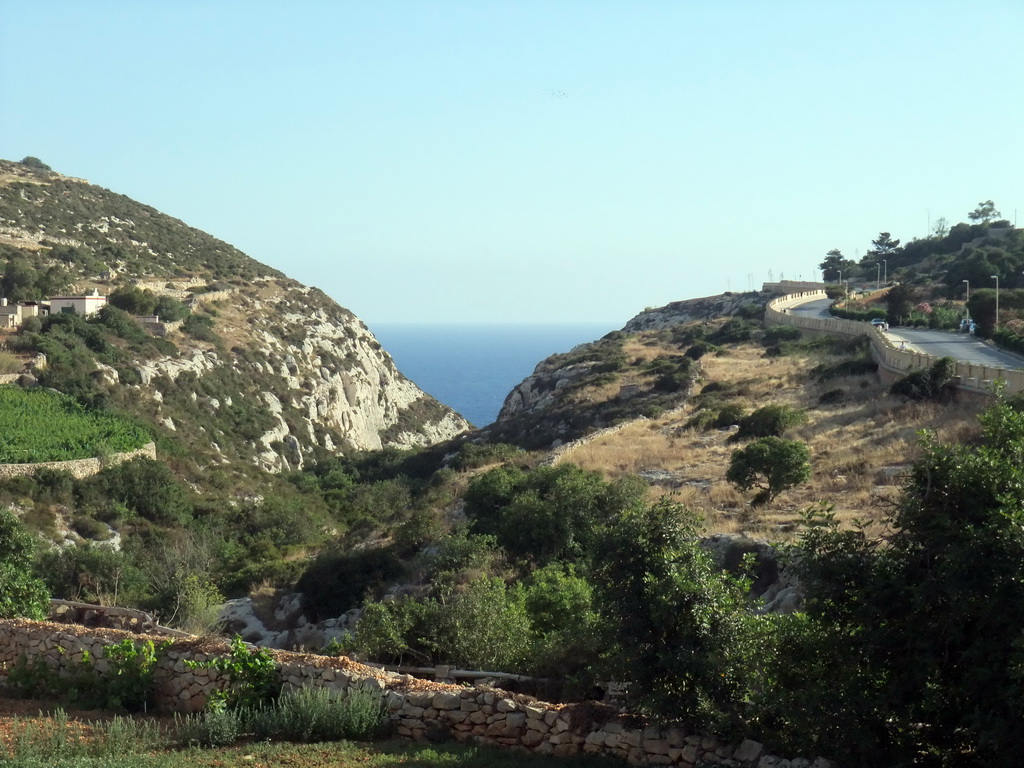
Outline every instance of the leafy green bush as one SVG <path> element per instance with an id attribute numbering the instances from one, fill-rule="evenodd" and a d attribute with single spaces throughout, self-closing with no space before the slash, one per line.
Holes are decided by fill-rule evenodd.
<path id="1" fill-rule="evenodd" d="M 970 444 L 943 444 L 926 437 L 924 457 L 915 463 L 886 538 L 870 538 L 864 529 L 841 529 L 831 510 L 812 511 L 793 562 L 808 591 L 803 627 L 795 627 L 773 667 L 774 683 L 764 694 L 761 722 L 782 732 L 776 737 L 800 750 L 826 744 L 842 765 L 867 766 L 927 764 L 954 766 L 1014 765 L 1024 749 L 1024 732 L 1018 727 L 1024 712 L 1016 671 L 1023 662 L 1020 627 L 1024 625 L 1024 530 L 1019 522 L 1024 500 L 1019 471 L 1024 462 L 1024 414 L 999 401 L 982 415 L 982 438 Z"/>
<path id="2" fill-rule="evenodd" d="M 495 536 L 500 546 L 515 560 L 542 565 L 553 561 L 572 562 L 587 556 L 595 536 L 601 525 L 622 510 L 639 502 L 646 492 L 645 484 L 627 479 L 609 485 L 596 473 L 586 471 L 572 464 L 563 463 L 553 467 L 540 467 L 528 473 L 511 466 L 496 468 L 473 479 L 465 495 L 466 511 L 476 532 Z"/>
<path id="3" fill-rule="evenodd" d="M 267 741 L 285 741 L 305 743 L 350 740 L 368 740 L 382 736 L 386 731 L 388 723 L 386 708 L 381 694 L 353 687 L 341 694 L 322 688 L 302 688 L 269 703 L 253 707 L 213 709 L 175 719 L 174 736 L 176 741 L 186 746 L 223 747 L 236 743 L 244 737 Z"/>
<path id="4" fill-rule="evenodd" d="M 280 695 L 281 685 L 276 662 L 268 649 L 248 647 L 237 634 L 231 641 L 229 655 L 214 658 L 201 662 L 187 660 L 186 665 L 196 668 L 211 668 L 219 671 L 227 677 L 227 688 L 212 695 L 207 706 L 212 709 L 254 709 L 276 701 Z"/>
<path id="5" fill-rule="evenodd" d="M 945 357 L 935 361 L 930 368 L 911 372 L 893 384 L 889 390 L 894 394 L 903 396 L 913 400 L 925 400 L 948 399 L 955 395 L 954 380 L 956 369 L 956 362 L 953 358 Z"/>
<path id="6" fill-rule="evenodd" d="M 34 619 L 41 619 L 48 614 L 49 596 L 44 582 L 30 574 L 32 558 L 35 547 L 35 538 L 26 531 L 20 520 L 10 510 L 0 509 L 0 618 L 24 617 Z"/>
<path id="7" fill-rule="evenodd" d="M 181 327 L 181 331 L 195 339 L 212 343 L 218 343 L 220 338 L 213 329 L 214 321 L 210 315 L 206 314 L 190 314 L 184 321 Z"/>
<path id="8" fill-rule="evenodd" d="M 806 415 L 803 411 L 790 406 L 773 404 L 757 409 L 738 421 L 739 429 L 730 439 L 735 441 L 745 439 L 769 437 L 780 437 L 790 428 L 806 421 Z"/>
<path id="9" fill-rule="evenodd" d="M 596 591 L 599 606 L 611 633 L 608 674 L 615 680 L 629 680 L 629 703 L 632 710 L 666 719 L 683 718 L 694 724 L 725 728 L 745 718 L 744 703 L 750 693 L 758 660 L 760 622 L 746 611 L 746 584 L 718 569 L 710 553 L 699 544 L 699 518 L 679 505 L 663 500 L 654 505 L 632 510 L 618 518 L 603 538 L 595 563 L 597 568 Z"/>
<path id="10" fill-rule="evenodd" d="M 480 577 L 458 590 L 444 587 L 436 595 L 420 599 L 406 597 L 388 602 L 366 604 L 346 649 L 376 661 L 397 662 L 412 659 L 422 663 L 463 665 L 472 669 L 529 672 L 532 646 L 530 617 L 525 605 L 525 590 L 519 585 L 507 586 L 500 579 Z"/>
<path id="11" fill-rule="evenodd" d="M 174 737 L 180 744 L 191 747 L 216 748 L 230 746 L 240 740 L 246 731 L 250 713 L 237 709 L 217 708 L 183 716 L 175 714 Z"/>
<path id="12" fill-rule="evenodd" d="M 44 662 L 20 656 L 11 672 L 7 683 L 17 696 L 31 698 L 60 698 L 82 709 L 102 709 L 137 712 L 146 711 L 155 704 L 154 674 L 158 656 L 163 647 L 157 647 L 152 640 L 135 641 L 129 637 L 118 642 L 105 645 L 102 653 L 107 669 L 102 673 L 97 670 L 96 660 L 85 650 L 82 657 L 67 673 L 59 674 Z"/>
<path id="13" fill-rule="evenodd" d="M 121 503 L 142 517 L 161 524 L 182 524 L 191 517 L 192 507 L 188 495 L 166 464 L 144 457 L 139 457 L 127 462 L 105 468 L 95 478 L 94 482 L 105 491 L 108 497 Z"/>
<path id="14" fill-rule="evenodd" d="M 800 341 L 801 333 L 799 329 L 793 326 L 784 326 L 780 325 L 767 328 L 762 338 L 762 343 L 766 346 L 778 345 L 784 342 Z"/>
<path id="15" fill-rule="evenodd" d="M 731 343 L 742 343 L 750 340 L 754 327 L 752 323 L 740 317 L 734 317 L 725 322 L 720 328 L 711 332 L 707 338 L 707 342 L 715 345 L 719 345 Z"/>
<path id="16" fill-rule="evenodd" d="M 370 591 L 392 582 L 406 574 L 406 567 L 390 549 L 373 548 L 364 550 L 348 552 L 327 552 L 318 557 L 309 567 L 296 584 L 296 589 L 303 594 L 303 605 L 309 616 L 315 620 L 323 617 L 338 616 L 361 603 Z"/>
<path id="17" fill-rule="evenodd" d="M 55 597 L 112 605 L 126 605 L 138 604 L 144 599 L 145 585 L 143 574 L 131 555 L 124 550 L 114 550 L 108 546 L 85 543 L 59 549 L 55 548 L 42 553 L 39 557 L 34 570 Z"/>
<path id="18" fill-rule="evenodd" d="M 352 686 L 341 695 L 323 688 L 302 688 L 282 697 L 271 706 L 257 709 L 249 713 L 249 727 L 256 738 L 291 741 L 304 743 L 347 740 L 367 741 L 382 736 L 388 726 L 387 711 L 382 694 Z"/>
<path id="19" fill-rule="evenodd" d="M 458 453 L 449 465 L 454 469 L 461 471 L 478 468 L 492 463 L 505 462 L 522 455 L 524 451 L 519 447 L 505 443 L 485 443 L 481 444 L 468 442 L 461 446 Z"/>
<path id="20" fill-rule="evenodd" d="M 816 377 L 819 382 L 835 378 L 859 376 L 877 372 L 877 363 L 868 356 L 851 360 L 843 360 L 832 364 L 822 363 L 816 366 L 811 370 L 811 374 Z"/>

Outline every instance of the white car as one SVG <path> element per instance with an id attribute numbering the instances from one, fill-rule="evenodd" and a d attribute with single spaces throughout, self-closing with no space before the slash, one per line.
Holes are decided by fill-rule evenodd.
<path id="1" fill-rule="evenodd" d="M 889 326 L 887 321 L 881 318 L 875 318 L 870 321 L 873 326 L 880 327 L 882 331 L 887 330 Z"/>

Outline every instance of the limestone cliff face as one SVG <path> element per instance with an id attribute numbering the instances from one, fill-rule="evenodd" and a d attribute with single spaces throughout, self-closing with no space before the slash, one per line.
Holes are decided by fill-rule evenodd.
<path id="1" fill-rule="evenodd" d="M 212 344 L 199 344 L 176 329 L 166 337 L 180 348 L 177 355 L 146 361 L 138 366 L 141 396 L 152 398 L 155 420 L 177 431 L 190 412 L 213 414 L 235 407 L 238 399 L 251 399 L 264 420 L 246 442 L 256 463 L 268 470 L 300 468 L 311 450 L 318 447 L 329 452 L 429 445 L 447 440 L 469 429 L 468 421 L 427 395 L 403 375 L 363 323 L 320 292 L 288 280 L 266 278 L 243 287 L 206 296 L 199 294 L 193 303 L 193 311 L 215 314 L 214 330 L 224 342 L 219 350 Z M 222 420 L 195 417 L 223 454 L 232 436 Z M 222 349 L 230 341 L 230 351 Z"/>
<path id="2" fill-rule="evenodd" d="M 592 374 L 594 365 L 585 363 L 571 365 L 564 368 L 547 369 L 542 362 L 534 372 L 517 385 L 506 397 L 498 417 L 499 421 L 508 420 L 517 416 L 534 414 L 548 410 L 558 404 L 565 389 L 575 383 L 583 380 Z"/>
<path id="3" fill-rule="evenodd" d="M 396 369 L 394 362 L 360 320 L 317 289 L 306 287 L 255 261 L 229 245 L 149 207 L 81 180 L 0 160 L 0 242 L 24 279 L 10 300 L 46 298 L 54 290 L 108 294 L 117 289 L 139 289 L 182 302 L 209 328 L 204 334 L 177 323 L 145 325 L 163 338 L 157 354 L 138 345 L 118 347 L 118 369 L 94 360 L 93 378 L 116 404 L 169 431 L 202 456 L 202 464 L 244 461 L 272 470 L 300 467 L 316 449 L 332 452 L 426 445 L 447 440 L 470 428 L 461 416 L 422 392 Z"/>

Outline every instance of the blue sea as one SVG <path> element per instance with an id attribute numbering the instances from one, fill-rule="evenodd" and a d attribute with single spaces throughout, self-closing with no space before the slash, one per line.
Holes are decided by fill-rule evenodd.
<path id="1" fill-rule="evenodd" d="M 399 370 L 422 389 L 455 410 L 479 428 L 495 421 L 506 396 L 522 379 L 531 374 L 538 363 L 551 354 L 569 351 L 574 346 L 597 339 L 620 326 L 612 324 L 482 324 L 470 325 L 448 324 L 399 324 L 379 323 L 369 328 L 393 358 Z"/>

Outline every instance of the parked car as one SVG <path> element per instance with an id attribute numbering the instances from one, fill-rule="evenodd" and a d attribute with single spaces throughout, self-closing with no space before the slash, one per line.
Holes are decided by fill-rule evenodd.
<path id="1" fill-rule="evenodd" d="M 888 329 L 889 326 L 886 320 L 882 318 L 874 318 L 870 321 L 873 326 L 880 327 L 883 331 Z"/>

